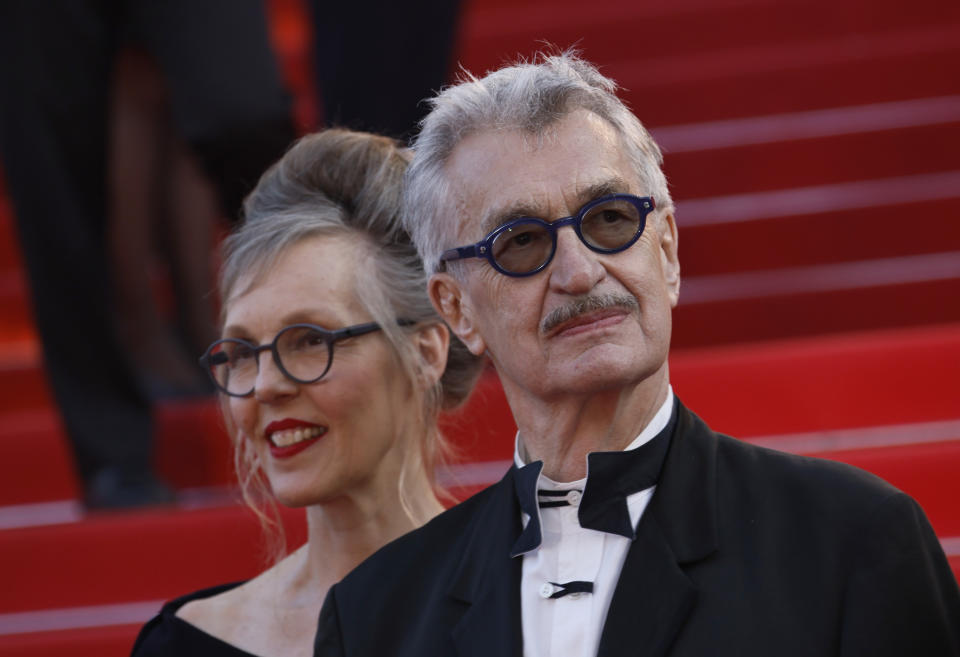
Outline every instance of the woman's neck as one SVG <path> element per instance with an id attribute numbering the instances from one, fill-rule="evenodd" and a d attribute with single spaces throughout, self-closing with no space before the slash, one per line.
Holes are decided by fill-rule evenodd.
<path id="1" fill-rule="evenodd" d="M 393 494 L 377 496 L 377 500 L 366 500 L 345 496 L 331 502 L 307 508 L 308 540 L 296 579 L 291 585 L 302 584 L 325 591 L 382 546 L 425 523 L 443 510 L 425 473 L 421 471 L 417 475 L 407 475 L 403 493 L 398 490 Z"/>

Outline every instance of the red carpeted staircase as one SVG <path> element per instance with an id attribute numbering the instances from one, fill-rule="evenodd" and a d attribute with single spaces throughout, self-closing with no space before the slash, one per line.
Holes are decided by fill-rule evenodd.
<path id="1" fill-rule="evenodd" d="M 960 5 L 953 0 L 848 0 L 674 0 L 668 3 L 619 0 L 473 0 L 465 4 L 458 56 L 464 67 L 479 73 L 537 49 L 537 40 L 578 47 L 624 87 L 623 96 L 662 144 L 677 209 L 683 279 L 681 302 L 674 315 L 673 386 L 682 400 L 716 429 L 759 444 L 844 461 L 872 471 L 914 496 L 924 506 L 956 573 L 960 574 L 960 329 Z M 233 493 L 228 441 L 212 401 L 167 404 L 157 410 L 159 468 L 180 493 L 176 507 L 132 512 L 84 513 L 69 451 L 43 375 L 8 205 L 0 191 L 0 544 L 0 655 L 126 655 L 138 627 L 169 597 L 216 583 L 249 577 L 263 567 L 259 525 Z M 509 464 L 514 427 L 497 380 L 488 373 L 465 411 L 445 423 L 465 458 L 442 473 L 443 479 L 461 498 L 497 479 Z M 287 55 L 302 58 L 303 43 L 281 10 L 277 33 Z M 298 512 L 285 513 L 291 543 L 303 539 L 303 522 Z"/>

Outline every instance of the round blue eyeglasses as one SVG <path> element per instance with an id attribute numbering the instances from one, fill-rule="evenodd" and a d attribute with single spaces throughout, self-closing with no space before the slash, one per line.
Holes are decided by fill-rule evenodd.
<path id="1" fill-rule="evenodd" d="M 557 243 L 557 230 L 568 225 L 573 227 L 579 239 L 592 251 L 605 254 L 617 253 L 630 247 L 638 240 L 644 229 L 647 216 L 655 209 L 655 203 L 651 197 L 639 197 L 627 194 L 611 194 L 593 200 L 581 207 L 575 215 L 550 222 L 534 217 L 520 217 L 501 225 L 476 244 L 446 250 L 440 258 L 441 269 L 446 262 L 468 258 L 485 258 L 496 271 L 508 276 L 521 277 L 536 274 L 548 266 L 555 254 Z"/>

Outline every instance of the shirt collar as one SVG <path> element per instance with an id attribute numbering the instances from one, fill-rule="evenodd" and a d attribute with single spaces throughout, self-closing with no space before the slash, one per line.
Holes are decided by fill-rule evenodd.
<path id="1" fill-rule="evenodd" d="M 587 477 L 571 482 L 557 482 L 542 474 L 543 461 L 537 461 L 528 465 L 525 461 L 528 457 L 517 434 L 514 459 L 518 472 L 515 481 L 516 492 L 521 505 L 521 519 L 524 529 L 511 551 L 511 556 L 515 557 L 538 549 L 542 540 L 541 532 L 542 520 L 540 508 L 537 502 L 536 490 L 563 490 L 578 489 L 586 493 L 591 455 L 606 460 L 612 453 L 592 452 L 587 455 Z M 648 443 L 662 432 L 669 424 L 673 415 L 674 399 L 672 388 L 668 386 L 667 398 L 649 423 L 641 432 L 623 451 L 635 450 Z M 614 527 L 603 526 L 602 530 L 631 537 L 642 508 L 641 502 L 644 491 L 639 489 L 623 498 L 625 505 L 614 518 Z M 581 526 L 600 529 L 591 519 L 589 525 L 583 524 L 584 519 L 580 518 Z M 601 487 L 609 482 L 593 482 Z M 623 527 L 626 522 L 630 527 Z"/>
<path id="2" fill-rule="evenodd" d="M 652 419 L 640 433 L 623 451 L 635 449 L 648 442 L 662 431 L 669 421 L 672 413 L 674 397 L 672 386 L 668 385 L 667 397 Z M 557 482 L 542 474 L 539 477 L 538 487 L 546 489 L 564 489 L 577 487 L 582 488 L 586 481 L 586 477 L 572 482 Z M 518 469 L 531 462 L 528 454 L 518 432 L 515 437 L 514 463 Z"/>

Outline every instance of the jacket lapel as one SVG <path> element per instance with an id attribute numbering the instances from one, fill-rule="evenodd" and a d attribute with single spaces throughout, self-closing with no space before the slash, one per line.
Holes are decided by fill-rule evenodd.
<path id="1" fill-rule="evenodd" d="M 507 474 L 493 489 L 491 498 L 478 515 L 471 537 L 461 558 L 461 567 L 453 581 L 450 592 L 454 604 L 466 607 L 460 620 L 453 628 L 453 640 L 461 657 L 488 657 L 492 655 L 507 657 L 522 655 L 522 641 L 520 611 L 520 582 L 522 558 L 510 558 L 511 548 L 521 532 L 520 513 L 514 492 L 515 467 L 511 467 Z"/>
<path id="2" fill-rule="evenodd" d="M 629 549 L 602 633 L 598 657 L 642 654 L 646 657 L 661 657 L 666 654 L 696 604 L 697 589 L 684 572 L 683 566 L 705 558 L 717 549 L 716 484 L 716 442 L 711 431 L 677 400 L 675 410 L 678 414 L 677 424 L 656 492 L 637 529 L 637 536 Z"/>

